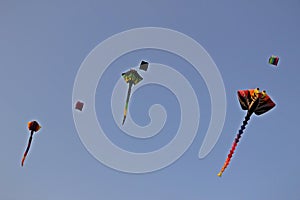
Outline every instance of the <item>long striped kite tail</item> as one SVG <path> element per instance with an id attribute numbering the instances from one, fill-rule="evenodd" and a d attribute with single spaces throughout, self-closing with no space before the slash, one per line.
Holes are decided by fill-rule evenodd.
<path id="1" fill-rule="evenodd" d="M 31 145 L 33 134 L 34 131 L 31 131 L 31 133 L 28 143 L 27 147 L 25 151 L 22 159 L 21 166 L 25 165 L 24 164 L 24 162 L 29 151 Z"/>
<path id="2" fill-rule="evenodd" d="M 239 141 L 242 135 L 244 130 L 245 130 L 247 124 L 250 119 L 251 114 L 247 113 L 247 115 L 246 115 L 242 125 L 236 136 L 231 148 L 231 149 L 223 166 L 218 174 L 219 177 L 221 177 L 223 172 L 224 172 L 227 167 L 229 164 Z"/>
<path id="3" fill-rule="evenodd" d="M 131 82 L 129 82 L 129 88 L 128 89 L 126 101 L 124 111 L 124 115 L 123 119 L 122 124 L 123 125 L 126 119 L 128 107 L 130 95 L 131 94 L 131 90 L 133 83 Z"/>

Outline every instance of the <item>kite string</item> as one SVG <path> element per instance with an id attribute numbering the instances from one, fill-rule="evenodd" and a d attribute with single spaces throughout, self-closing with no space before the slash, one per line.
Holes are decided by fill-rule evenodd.
<path id="1" fill-rule="evenodd" d="M 250 119 L 251 113 L 250 115 L 248 111 L 246 115 L 242 125 L 236 136 L 236 137 L 233 143 L 230 151 L 225 162 L 224 163 L 224 164 L 218 175 L 219 176 L 223 175 L 222 174 L 225 170 L 229 164 L 233 154 L 242 135 L 244 130 L 245 130 L 247 124 Z"/>

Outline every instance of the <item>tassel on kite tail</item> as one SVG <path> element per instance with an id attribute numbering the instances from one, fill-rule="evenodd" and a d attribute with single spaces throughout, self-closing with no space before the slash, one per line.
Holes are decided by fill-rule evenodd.
<path id="1" fill-rule="evenodd" d="M 218 174 L 219 177 L 221 177 L 223 172 L 224 172 L 227 167 L 229 164 L 239 141 L 242 135 L 244 130 L 245 130 L 247 124 L 250 119 L 251 114 L 248 112 L 247 111 L 247 115 L 246 115 L 242 125 L 233 143 L 230 151 L 225 162 L 224 163 L 223 167 L 222 168 Z"/>
<path id="2" fill-rule="evenodd" d="M 23 166 L 24 164 L 24 162 L 29 151 L 31 144 L 34 131 L 31 131 L 31 134 L 29 139 L 28 144 L 22 159 L 21 165 Z"/>
<path id="3" fill-rule="evenodd" d="M 131 92 L 132 84 L 134 83 L 130 82 L 129 81 L 129 86 L 127 96 L 126 102 L 124 110 L 124 115 L 122 123 L 122 126 L 124 124 L 127 114 L 129 100 Z"/>

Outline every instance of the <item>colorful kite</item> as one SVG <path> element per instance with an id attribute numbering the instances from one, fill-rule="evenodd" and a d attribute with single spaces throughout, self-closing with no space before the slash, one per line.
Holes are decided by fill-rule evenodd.
<path id="1" fill-rule="evenodd" d="M 21 165 L 23 166 L 27 155 L 31 145 L 32 139 L 34 132 L 36 132 L 42 127 L 37 123 L 39 122 L 33 121 L 29 122 L 28 123 L 28 129 L 31 131 L 29 141 L 26 149 L 22 159 Z"/>
<path id="2" fill-rule="evenodd" d="M 269 64 L 271 64 L 277 66 L 277 65 L 279 61 L 279 57 L 277 56 L 272 55 L 269 59 Z"/>
<path id="3" fill-rule="evenodd" d="M 247 90 L 239 90 L 238 92 L 238 96 L 240 104 L 243 110 L 247 110 L 248 111 L 242 126 L 241 127 L 232 145 L 231 149 L 225 162 L 222 168 L 218 174 L 218 176 L 222 177 L 222 174 L 229 164 L 236 147 L 250 118 L 253 113 L 257 114 L 255 115 L 260 115 L 267 112 L 275 106 L 275 104 L 271 99 L 266 93 L 265 91 L 260 92 L 258 87 L 257 89 Z"/>
<path id="4" fill-rule="evenodd" d="M 142 80 L 144 79 L 138 74 L 136 70 L 132 69 L 124 73 L 122 73 L 122 75 L 126 83 L 129 83 L 128 94 L 127 92 L 127 97 L 124 110 L 124 116 L 122 124 L 123 125 L 125 121 L 128 107 L 128 104 L 131 92 L 132 85 L 136 85 L 137 84 Z"/>

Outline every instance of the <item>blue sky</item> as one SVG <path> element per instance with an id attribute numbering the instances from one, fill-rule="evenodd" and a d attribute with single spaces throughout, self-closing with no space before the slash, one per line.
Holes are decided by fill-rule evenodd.
<path id="1" fill-rule="evenodd" d="M 298 199 L 300 195 L 299 188 L 299 148 L 298 119 L 299 113 L 298 99 L 300 91 L 298 74 L 299 38 L 300 2 L 296 0 L 236 1 L 185 1 L 177 2 L 164 0 L 144 1 L 98 1 L 94 0 L 84 1 L 4 1 L 0 2 L 0 59 L 1 119 L 2 129 L 0 151 L 0 199 L 16 200 L 55 199 L 71 199 L 75 200 L 88 199 L 203 199 L 207 200 L 228 199 Z M 147 26 L 163 27 L 179 31 L 193 38 L 206 49 L 218 67 L 224 82 L 227 98 L 227 112 L 225 124 L 220 138 L 213 150 L 202 160 L 198 160 L 198 152 L 210 119 L 209 94 L 202 78 L 191 70 L 183 72 L 191 81 L 197 95 L 201 109 L 200 127 L 196 138 L 191 146 L 180 159 L 168 167 L 158 171 L 146 174 L 129 174 L 113 170 L 100 163 L 86 150 L 77 133 L 72 116 L 72 95 L 73 85 L 79 67 L 90 51 L 102 41 L 114 34 L 133 28 Z M 222 178 L 216 176 L 226 157 L 236 133 L 242 123 L 245 113 L 239 106 L 236 95 L 236 90 L 256 87 L 265 88 L 277 105 L 271 112 L 259 117 L 252 117 L 230 165 Z M 173 103 L 165 107 L 171 117 L 160 140 L 156 138 L 140 143 L 123 136 L 119 137 L 114 133 L 108 136 L 117 144 L 130 150 L 145 151 L 158 148 L 167 142 L 173 136 L 166 130 L 172 130 L 178 127 L 179 113 L 175 98 L 165 88 L 144 87 L 145 92 L 153 94 L 153 100 L 146 100 L 146 105 L 158 102 L 162 104 Z M 181 66 L 189 67 L 186 63 L 173 55 L 167 53 L 148 50 L 142 50 L 123 56 L 114 63 L 115 68 L 122 60 L 122 65 L 110 75 L 108 70 L 106 79 L 116 80 L 113 74 L 119 71 L 123 72 L 143 59 L 168 65 L 180 70 Z M 27 122 L 36 118 L 42 125 L 41 131 L 34 136 L 32 147 L 23 168 L 19 164 L 28 139 Z M 145 110 L 139 111 L 143 106 L 143 87 L 132 96 L 131 112 L 136 114 L 135 120 L 141 124 L 146 124 Z M 108 125 L 111 118 L 102 112 L 105 105 L 96 105 L 98 118 Z M 111 86 L 102 85 L 97 88 L 96 99 L 100 99 L 110 94 L 108 90 Z M 266 62 L 271 54 L 280 55 L 279 67 L 273 67 Z M 136 143 L 136 149 L 132 149 L 132 143 Z"/>

